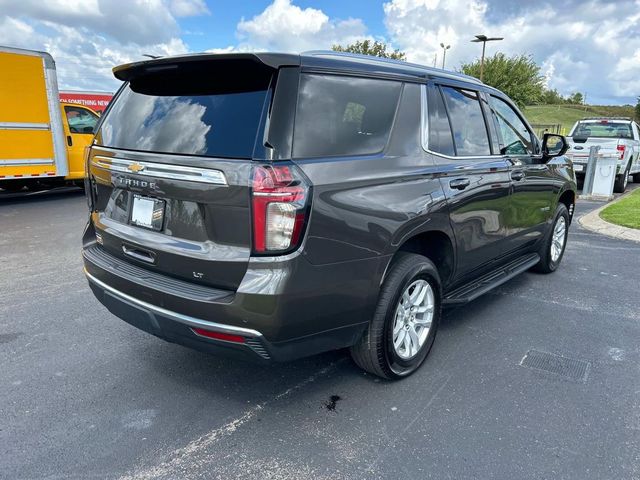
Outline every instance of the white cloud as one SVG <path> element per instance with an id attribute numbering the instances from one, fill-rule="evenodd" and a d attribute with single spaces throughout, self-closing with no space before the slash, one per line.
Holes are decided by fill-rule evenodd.
<path id="1" fill-rule="evenodd" d="M 249 20 L 242 19 L 238 25 L 237 31 L 240 42 L 240 49 L 291 51 L 297 52 L 314 49 L 326 49 L 337 43 L 343 44 L 350 43 L 366 37 L 366 27 L 362 20 L 350 18 L 344 20 L 330 19 L 322 10 L 311 8 L 304 9 L 292 4 L 291 0 L 274 0 L 264 11 Z"/>
<path id="2" fill-rule="evenodd" d="M 176 17 L 188 17 L 200 15 L 211 14 L 204 1 L 205 0 L 171 0 L 170 6 L 170 10 Z"/>
<path id="3" fill-rule="evenodd" d="M 380 39 L 406 52 L 410 61 L 431 65 L 436 54 L 441 63 L 441 41 L 451 45 L 447 53 L 447 67 L 454 68 L 480 57 L 481 45 L 469 42 L 475 34 L 505 36 L 505 41 L 487 44 L 487 55 L 502 51 L 508 54 L 531 54 L 540 66 L 549 86 L 567 94 L 577 91 L 586 92 L 590 100 L 605 103 L 633 102 L 640 91 L 640 0 L 565 0 L 562 4 L 548 0 L 536 2 L 518 2 L 511 0 L 381 0 L 386 30 Z M 49 51 L 57 61 L 60 83 L 64 88 L 115 89 L 119 83 L 112 78 L 111 69 L 116 64 L 143 59 L 142 54 L 163 55 L 185 53 L 188 49 L 178 22 L 178 18 L 211 14 L 203 0 L 0 0 L 0 44 Z M 334 44 L 347 44 L 371 37 L 363 20 L 356 18 L 333 18 L 318 8 L 302 8 L 293 0 L 272 0 L 263 11 L 239 21 L 236 28 L 236 42 L 231 39 L 221 45 L 211 45 L 211 52 L 263 50 L 296 52 L 329 48 Z"/>
<path id="4" fill-rule="evenodd" d="M 179 35 L 180 31 L 178 25 L 167 4 L 161 0 L 97 0 L 79 1 L 57 0 L 0 0 L 0 10 L 4 15 L 16 18 L 26 18 L 32 21 L 47 22 L 57 25 L 87 29 L 94 32 L 100 32 L 122 43 L 152 44 L 166 41 Z"/>
<path id="5" fill-rule="evenodd" d="M 175 17 L 209 13 L 203 0 L 84 0 L 80 2 L 64 0 L 20 0 L 0 0 L 0 44 L 17 47 L 49 51 L 56 61 L 60 87 L 70 89 L 115 90 L 120 82 L 113 78 L 111 69 L 119 64 L 143 59 L 143 54 L 170 55 L 188 52 L 188 48 L 180 37 L 180 29 Z"/>
<path id="6" fill-rule="evenodd" d="M 458 68 L 461 63 L 476 60 L 480 55 L 482 45 L 469 42 L 477 33 L 505 37 L 505 41 L 487 44 L 487 56 L 499 51 L 509 54 L 531 54 L 547 76 L 548 85 L 566 94 L 578 91 L 587 92 L 590 98 L 603 103 L 621 101 L 613 97 L 628 97 L 640 92 L 640 62 L 632 60 L 634 55 L 640 55 L 640 0 L 619 0 L 611 3 L 603 0 L 576 1 L 570 0 L 561 4 L 524 4 L 508 2 L 503 6 L 500 0 L 392 0 L 384 4 L 385 24 L 391 39 L 398 47 L 407 52 L 408 59 L 431 65 L 437 53 L 439 66 L 442 58 L 441 42 L 452 45 L 447 54 L 447 68 Z M 636 34 L 629 34 L 635 28 Z"/>

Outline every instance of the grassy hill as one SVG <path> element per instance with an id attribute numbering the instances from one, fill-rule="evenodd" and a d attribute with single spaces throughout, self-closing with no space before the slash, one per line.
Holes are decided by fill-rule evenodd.
<path id="1" fill-rule="evenodd" d="M 631 106 L 602 106 L 588 105 L 584 106 L 572 105 L 536 105 L 527 107 L 522 111 L 531 124 L 561 124 L 563 129 L 562 133 L 567 134 L 575 122 L 585 117 L 602 116 L 634 117 L 634 108 Z"/>

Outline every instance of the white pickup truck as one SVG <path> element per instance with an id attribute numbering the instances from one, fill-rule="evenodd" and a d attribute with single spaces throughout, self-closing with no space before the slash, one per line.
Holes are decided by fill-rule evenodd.
<path id="1" fill-rule="evenodd" d="M 618 193 L 624 193 L 631 175 L 636 183 L 640 183 L 640 128 L 636 122 L 629 118 L 612 117 L 608 118 L 599 117 L 597 118 L 586 118 L 577 122 L 570 131 L 568 138 L 569 148 L 566 154 L 573 162 L 575 171 L 579 182 L 583 181 L 591 146 L 600 146 L 600 154 L 618 156 L 617 174 L 613 190 Z"/>

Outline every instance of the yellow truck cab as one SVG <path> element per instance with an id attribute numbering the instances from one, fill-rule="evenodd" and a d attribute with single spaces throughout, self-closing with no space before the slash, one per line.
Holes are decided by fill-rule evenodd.
<path id="1" fill-rule="evenodd" d="M 91 143 L 94 129 L 99 117 L 89 108 L 79 105 L 59 102 L 57 80 L 54 60 L 48 53 L 0 46 L 0 144 L 0 189 L 18 191 L 24 188 L 47 187 L 72 183 L 81 185 L 85 175 L 84 148 Z"/>
<path id="2" fill-rule="evenodd" d="M 64 130 L 69 171 L 67 175 L 64 177 L 66 181 L 72 180 L 82 183 L 85 176 L 85 168 L 84 153 L 85 147 L 91 144 L 94 134 L 95 127 L 99 118 L 98 114 L 89 108 L 84 106 L 68 103 L 60 103 L 60 108 L 62 115 L 62 121 Z"/>

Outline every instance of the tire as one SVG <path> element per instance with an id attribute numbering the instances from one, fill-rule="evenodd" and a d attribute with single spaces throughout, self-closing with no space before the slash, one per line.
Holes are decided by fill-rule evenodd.
<path id="1" fill-rule="evenodd" d="M 387 276 L 381 288 L 375 313 L 366 331 L 357 343 L 351 347 L 351 354 L 356 364 L 366 371 L 370 373 L 386 379 L 397 379 L 406 377 L 416 371 L 425 360 L 434 342 L 441 315 L 441 281 L 436 267 L 429 259 L 420 255 L 402 252 L 394 259 Z M 419 295 L 413 300 L 418 301 L 424 290 L 424 305 L 416 301 L 415 311 L 406 309 L 402 305 L 410 306 L 409 299 L 404 293 Z M 398 347 L 394 347 L 394 339 L 398 340 L 408 336 L 408 340 L 400 341 Z M 428 328 L 424 326 L 430 318 L 431 323 Z M 425 307 L 425 312 L 418 311 Z M 397 330 L 394 335 L 394 326 Z"/>
<path id="2" fill-rule="evenodd" d="M 614 193 L 624 193 L 626 189 L 628 184 L 629 178 L 630 165 L 628 165 L 625 170 L 623 174 L 617 175 L 615 180 L 614 187 Z"/>
<path id="3" fill-rule="evenodd" d="M 543 242 L 539 251 L 540 259 L 539 263 L 532 268 L 533 271 L 546 274 L 556 271 L 562 260 L 566 247 L 570 219 L 568 211 L 565 205 L 561 203 L 557 207 L 552 225 Z M 561 237 L 556 236 L 557 230 L 562 221 L 564 221 L 564 231 Z M 554 247 L 554 241 L 558 241 L 562 238 L 559 253 L 553 249 L 559 247 L 556 242 Z"/>
<path id="4" fill-rule="evenodd" d="M 16 193 L 22 191 L 26 185 L 26 183 L 22 181 L 17 181 L 13 180 L 15 181 L 8 181 L 1 186 L 6 192 L 12 193 Z"/>
<path id="5" fill-rule="evenodd" d="M 633 175 L 633 182 L 636 183 L 640 183 L 640 173 L 637 173 Z"/>

